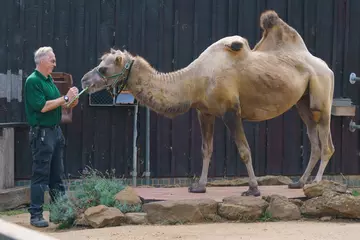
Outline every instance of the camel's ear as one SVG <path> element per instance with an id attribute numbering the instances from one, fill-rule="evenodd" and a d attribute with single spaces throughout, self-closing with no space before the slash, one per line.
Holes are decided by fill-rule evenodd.
<path id="1" fill-rule="evenodd" d="M 117 56 L 115 60 L 115 64 L 119 66 L 121 65 L 122 61 L 122 57 L 121 56 Z"/>
<path id="2" fill-rule="evenodd" d="M 243 47 L 243 43 L 239 41 L 235 41 L 231 43 L 232 44 L 227 45 L 227 48 L 232 51 L 235 52 L 239 52 Z"/>

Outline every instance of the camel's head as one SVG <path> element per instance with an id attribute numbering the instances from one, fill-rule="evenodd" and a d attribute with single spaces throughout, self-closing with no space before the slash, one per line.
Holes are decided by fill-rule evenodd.
<path id="1" fill-rule="evenodd" d="M 126 83 L 130 70 L 132 63 L 132 57 L 129 53 L 118 50 L 111 49 L 109 53 L 105 53 L 101 58 L 101 62 L 94 68 L 89 71 L 82 77 L 81 82 L 83 89 L 88 88 L 88 93 L 92 93 L 111 87 L 115 87 L 122 84 Z"/>

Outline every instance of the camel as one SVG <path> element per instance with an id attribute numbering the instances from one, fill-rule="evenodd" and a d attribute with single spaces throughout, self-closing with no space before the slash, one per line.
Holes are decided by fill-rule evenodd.
<path id="1" fill-rule="evenodd" d="M 82 88 L 87 90 L 89 94 L 106 89 L 120 88 L 119 93 L 125 85 L 141 105 L 145 105 L 157 113 L 169 118 L 173 118 L 192 109 L 196 109 L 201 130 L 202 142 L 202 170 L 200 179 L 189 186 L 188 191 L 192 193 L 202 193 L 206 192 L 209 165 L 213 150 L 213 136 L 215 117 L 221 118 L 229 130 L 236 144 L 241 159 L 246 167 L 249 178 L 248 183 L 248 190 L 242 193 L 243 196 L 260 196 L 257 179 L 254 173 L 250 148 L 244 132 L 243 121 L 251 121 L 255 122 L 268 120 L 277 117 L 296 105 L 301 118 L 306 125 L 311 148 L 311 155 L 306 169 L 298 182 L 290 183 L 288 188 L 302 188 L 306 183 L 316 163 L 321 159 L 321 163 L 314 182 L 319 182 L 322 178 L 325 168 L 334 151 L 330 130 L 331 108 L 334 84 L 334 74 L 324 61 L 312 55 L 307 49 L 303 40 L 296 30 L 287 24 L 273 11 L 268 10 L 262 13 L 260 19 L 260 25 L 263 30 L 262 38 L 255 47 L 251 49 L 246 38 L 237 35 L 224 37 L 209 46 L 193 61 L 187 66 L 172 72 L 164 73 L 156 71 L 143 57 L 130 54 L 127 50 L 116 50 L 112 48 L 101 57 L 101 61 L 97 66 L 85 73 L 81 80 Z"/>

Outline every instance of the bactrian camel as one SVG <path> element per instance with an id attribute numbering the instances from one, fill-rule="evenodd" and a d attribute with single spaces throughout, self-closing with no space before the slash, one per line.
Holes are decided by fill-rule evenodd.
<path id="1" fill-rule="evenodd" d="M 321 158 L 321 163 L 314 181 L 317 182 L 321 180 L 325 169 L 334 151 L 330 130 L 331 109 L 334 83 L 334 74 L 325 62 L 310 53 L 298 32 L 286 23 L 273 11 L 265 11 L 260 18 L 260 25 L 263 30 L 262 38 L 254 49 L 250 49 L 248 41 L 240 36 L 231 36 L 225 37 L 215 42 L 206 49 L 192 62 L 186 67 L 170 73 L 163 73 L 156 71 L 143 57 L 131 55 L 130 52 L 111 49 L 109 53 L 103 54 L 100 64 L 85 74 L 81 80 L 83 89 L 87 88 L 88 93 L 93 93 L 104 89 L 126 85 L 127 89 L 132 93 L 139 103 L 147 106 L 152 110 L 166 117 L 172 118 L 188 111 L 192 108 L 197 110 L 202 136 L 202 154 L 203 158 L 202 171 L 199 181 L 189 186 L 189 192 L 198 193 L 204 193 L 206 189 L 209 165 L 213 150 L 213 133 L 215 117 L 221 118 L 231 133 L 239 152 L 240 157 L 246 166 L 249 179 L 249 189 L 241 194 L 245 196 L 259 196 L 258 182 L 253 170 L 251 152 L 245 135 L 242 121 L 264 121 L 277 117 L 296 105 L 301 118 L 306 125 L 308 135 L 311 145 L 311 154 L 309 162 L 305 171 L 298 182 L 290 184 L 288 188 L 302 188 L 307 181 L 317 161 Z"/>

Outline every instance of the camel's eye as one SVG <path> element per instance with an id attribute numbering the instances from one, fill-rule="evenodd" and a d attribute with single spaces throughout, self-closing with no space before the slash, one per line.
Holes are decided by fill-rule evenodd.
<path id="1" fill-rule="evenodd" d="M 107 68 L 105 67 L 101 67 L 97 70 L 103 75 L 107 74 L 106 73 Z"/>

